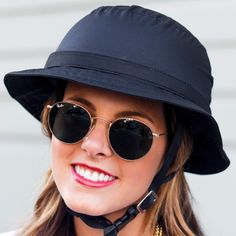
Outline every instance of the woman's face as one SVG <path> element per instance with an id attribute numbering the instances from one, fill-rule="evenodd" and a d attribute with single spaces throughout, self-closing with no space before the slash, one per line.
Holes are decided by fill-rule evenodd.
<path id="1" fill-rule="evenodd" d="M 87 109 L 93 117 L 99 117 L 103 119 L 97 119 L 94 127 L 87 137 L 80 142 L 75 144 L 67 144 L 60 141 L 54 136 L 52 136 L 51 145 L 51 165 L 53 176 L 59 191 L 67 206 L 73 210 L 82 213 L 90 215 L 108 215 L 123 211 L 130 205 L 140 200 L 146 192 L 153 178 L 158 170 L 167 146 L 167 140 L 166 135 L 156 138 L 154 137 L 152 146 L 149 152 L 143 157 L 134 161 L 129 161 L 119 158 L 112 150 L 107 139 L 108 123 L 103 120 L 112 121 L 120 117 L 126 117 L 135 118 L 142 121 L 148 125 L 154 133 L 162 133 L 166 131 L 166 128 L 162 104 L 125 95 L 109 91 L 88 86 L 69 83 L 65 90 L 64 101 L 69 101 L 81 105 Z M 85 172 L 89 175 L 93 175 L 95 179 L 102 178 L 102 184 L 92 180 L 87 180 L 80 175 L 84 176 Z"/>

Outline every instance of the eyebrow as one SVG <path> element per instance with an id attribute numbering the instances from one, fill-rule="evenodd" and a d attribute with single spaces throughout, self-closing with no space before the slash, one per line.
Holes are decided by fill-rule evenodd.
<path id="1" fill-rule="evenodd" d="M 84 98 L 76 96 L 72 96 L 72 97 L 67 98 L 67 100 L 74 100 L 79 102 L 88 107 L 94 111 L 96 111 L 96 108 L 91 102 Z"/>
<path id="2" fill-rule="evenodd" d="M 142 112 L 133 110 L 128 110 L 130 111 L 122 111 L 115 114 L 116 117 L 123 117 L 138 116 L 142 118 L 146 119 L 152 123 L 153 124 L 154 124 L 154 120 L 149 116 L 146 114 Z M 84 98 L 77 96 L 73 96 L 66 99 L 69 100 L 74 100 L 79 102 L 88 107 L 94 111 L 96 111 L 96 108 L 93 103 L 92 103 L 88 100 Z"/>
<path id="3" fill-rule="evenodd" d="M 138 116 L 148 120 L 149 121 L 153 124 L 154 124 L 154 123 L 153 119 L 149 116 L 142 112 L 136 111 L 121 111 L 123 112 L 119 112 L 115 115 L 119 117 L 124 117 L 129 116 L 127 117 L 132 116 Z"/>

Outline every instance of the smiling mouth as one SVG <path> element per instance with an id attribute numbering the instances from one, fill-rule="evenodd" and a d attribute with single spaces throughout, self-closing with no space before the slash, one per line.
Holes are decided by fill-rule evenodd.
<path id="1" fill-rule="evenodd" d="M 85 165 L 79 164 L 76 164 L 72 165 L 72 172 L 74 177 L 76 181 L 83 185 L 91 187 L 105 187 L 110 185 L 113 184 L 117 177 L 111 175 L 96 168 L 91 168 Z"/>

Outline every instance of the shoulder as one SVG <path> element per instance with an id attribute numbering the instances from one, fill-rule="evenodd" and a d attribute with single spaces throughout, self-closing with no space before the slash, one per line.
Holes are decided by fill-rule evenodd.
<path id="1" fill-rule="evenodd" d="M 17 236 L 17 234 L 18 234 L 20 230 L 15 230 L 13 231 L 6 232 L 4 233 L 0 233 L 0 236 Z"/>

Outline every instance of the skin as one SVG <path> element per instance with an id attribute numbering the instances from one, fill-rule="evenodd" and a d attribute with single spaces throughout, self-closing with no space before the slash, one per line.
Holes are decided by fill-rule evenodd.
<path id="1" fill-rule="evenodd" d="M 147 193 L 147 189 L 156 173 L 159 169 L 167 146 L 167 136 L 165 135 L 154 139 L 151 149 L 144 157 L 134 161 L 129 161 L 121 159 L 112 151 L 107 138 L 108 123 L 98 118 L 93 129 L 85 139 L 78 143 L 74 144 L 67 144 L 60 141 L 53 136 L 51 142 L 51 166 L 54 178 L 59 191 L 67 206 L 75 211 L 86 214 L 95 216 L 102 215 L 113 221 L 122 216 L 125 212 L 128 206 L 140 200 Z M 142 112 L 152 119 L 153 122 L 146 118 L 138 115 L 128 117 L 139 119 L 148 125 L 154 133 L 162 133 L 166 131 L 166 126 L 164 116 L 162 103 L 141 99 L 135 97 L 109 91 L 79 84 L 69 83 L 66 88 L 63 100 L 73 102 L 81 105 L 87 109 L 93 116 L 100 117 L 108 122 L 118 118 L 117 113 L 131 110 Z M 89 187 L 76 182 L 72 174 L 71 164 L 76 162 L 83 163 L 90 166 L 99 168 L 117 177 L 113 184 L 102 188 Z M 139 235 L 142 230 L 142 222 L 144 221 L 145 213 L 139 215 L 123 229 L 119 235 L 130 235 L 130 231 L 134 235 Z M 75 218 L 74 221 L 77 235 L 92 235 L 96 236 L 103 235 L 101 230 L 91 228 L 84 224 L 79 218 Z M 91 102 L 96 110 L 92 109 L 74 98 L 77 96 L 81 97 Z"/>

